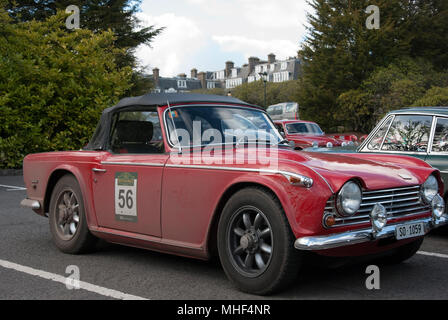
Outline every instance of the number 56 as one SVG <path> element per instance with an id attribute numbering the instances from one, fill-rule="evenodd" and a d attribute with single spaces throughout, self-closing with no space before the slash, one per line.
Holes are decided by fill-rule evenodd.
<path id="1" fill-rule="evenodd" d="M 120 202 L 119 201 L 119 206 L 120 208 L 124 208 L 125 206 L 126 205 L 128 209 L 131 209 L 133 206 L 133 197 L 132 199 L 133 194 L 132 190 L 128 190 L 127 193 L 126 190 L 122 189 L 120 189 L 118 198 Z M 124 193 L 126 192 L 126 194 Z"/>

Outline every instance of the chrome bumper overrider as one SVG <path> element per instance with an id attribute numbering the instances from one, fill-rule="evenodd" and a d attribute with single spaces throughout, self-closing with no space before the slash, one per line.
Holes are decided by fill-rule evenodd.
<path id="1" fill-rule="evenodd" d="M 37 210 L 41 208 L 41 205 L 39 201 L 35 200 L 33 200 L 26 198 L 27 199 L 23 199 L 20 204 L 23 207 L 30 208 L 34 210 Z"/>
<path id="2" fill-rule="evenodd" d="M 383 228 L 383 230 L 376 232 L 372 229 L 365 229 L 329 235 L 324 236 L 306 237 L 299 238 L 295 241 L 294 246 L 296 249 L 303 250 L 320 250 L 329 249 L 372 241 L 386 238 L 395 237 L 395 231 L 397 226 L 410 223 L 423 223 L 425 227 L 425 234 L 433 229 L 443 225 L 448 224 L 448 215 L 444 215 L 436 220 L 432 218 L 428 218 L 409 221 L 392 225 L 388 225 Z"/>

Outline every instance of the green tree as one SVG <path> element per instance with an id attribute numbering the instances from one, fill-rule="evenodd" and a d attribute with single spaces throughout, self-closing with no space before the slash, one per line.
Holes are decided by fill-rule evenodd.
<path id="1" fill-rule="evenodd" d="M 91 136 L 103 109 L 115 103 L 131 85 L 132 71 L 130 67 L 117 67 L 116 57 L 125 50 L 115 48 L 115 38 L 113 32 L 94 32 L 84 29 L 69 32 L 65 26 L 66 13 L 60 12 L 44 21 L 36 21 L 13 23 L 5 10 L 0 6 L 0 168 L 20 168 L 23 157 L 28 153 L 57 150 L 78 149 L 85 145 Z"/>
<path id="2" fill-rule="evenodd" d="M 413 106 L 447 106 L 448 108 L 448 87 L 440 88 L 442 87 L 433 87 L 427 91 L 423 97 L 414 102 Z"/>
<path id="3" fill-rule="evenodd" d="M 316 120 L 326 129 L 347 122 L 350 118 L 340 118 L 342 104 L 339 96 L 346 92 L 355 93 L 361 85 L 376 69 L 400 62 L 407 57 L 423 59 L 440 71 L 448 65 L 447 47 L 448 27 L 445 20 L 448 14 L 447 1 L 435 0 L 426 1 L 420 0 L 351 0 L 347 1 L 335 0 L 311 0 L 310 3 L 315 11 L 308 16 L 309 26 L 308 35 L 299 53 L 305 61 L 303 83 L 299 91 L 303 114 L 307 118 Z M 381 28 L 369 30 L 365 24 L 368 15 L 365 11 L 368 5 L 376 5 L 380 8 Z M 355 94 L 355 101 L 359 101 L 359 95 Z M 435 23 L 435 31 L 430 25 Z M 344 96 L 344 102 L 348 96 Z"/>
<path id="4" fill-rule="evenodd" d="M 118 67 L 130 66 L 134 69 L 133 80 L 133 86 L 128 90 L 127 95 L 136 95 L 147 93 L 151 87 L 151 83 L 143 76 L 143 72 L 138 68 L 138 64 L 135 57 L 135 51 L 138 46 L 143 45 L 151 45 L 156 36 L 162 32 L 164 28 L 157 28 L 154 26 L 142 27 L 141 22 L 137 17 L 136 14 L 140 9 L 141 0 L 46 0 L 8 0 L 7 10 L 15 22 L 24 22 L 34 20 L 43 21 L 55 14 L 59 10 L 64 11 L 70 5 L 77 5 L 80 9 L 80 18 L 81 28 L 88 29 L 96 33 L 111 30 L 115 34 L 114 44 L 117 48 L 124 49 L 119 51 L 115 60 Z"/>
<path id="5" fill-rule="evenodd" d="M 365 80 L 361 84 L 358 89 L 349 90 L 341 94 L 337 100 L 339 112 L 334 115 L 334 119 L 342 123 L 350 130 L 354 130 L 364 132 L 370 131 L 376 123 L 379 120 L 389 111 L 412 106 L 417 101 L 426 95 L 426 104 L 437 94 L 436 91 L 429 92 L 429 88 L 440 86 L 444 87 L 448 86 L 448 72 L 440 72 L 435 70 L 430 63 L 423 59 L 414 59 L 406 58 L 385 67 L 379 67 Z"/>
<path id="6" fill-rule="evenodd" d="M 277 83 L 268 82 L 266 85 L 266 100 L 267 106 L 283 102 L 298 102 L 297 92 L 300 86 L 300 81 L 296 80 Z M 264 106 L 264 82 L 260 80 L 249 83 L 245 83 L 237 87 L 232 90 L 232 95 L 237 98 L 250 103 L 261 106 Z"/>

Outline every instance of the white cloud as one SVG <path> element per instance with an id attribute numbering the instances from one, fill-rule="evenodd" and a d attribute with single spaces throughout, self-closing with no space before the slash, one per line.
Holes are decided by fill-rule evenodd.
<path id="1" fill-rule="evenodd" d="M 201 50 L 201 45 L 205 44 L 205 36 L 193 20 L 183 16 L 179 16 L 173 13 L 167 13 L 157 16 L 153 16 L 143 13 L 139 13 L 138 16 L 141 20 L 143 25 L 154 25 L 157 27 L 165 27 L 165 30 L 157 37 L 153 43 L 153 49 L 146 46 L 141 46 L 137 51 L 137 56 L 141 62 L 141 64 L 150 68 L 158 67 L 162 76 L 172 76 L 176 75 L 182 71 L 185 64 L 187 64 L 194 54 Z"/>
<path id="2" fill-rule="evenodd" d="M 206 0 L 186 0 L 188 3 L 196 5 L 203 4 L 208 1 Z"/>
<path id="3" fill-rule="evenodd" d="M 241 59 L 251 56 L 257 56 L 262 59 L 266 59 L 268 54 L 272 52 L 280 59 L 296 55 L 301 42 L 305 35 L 306 12 L 311 9 L 304 0 L 172 0 L 163 2 L 159 0 L 143 0 L 142 5 L 143 13 L 139 16 L 150 25 L 165 26 L 166 30 L 152 42 L 155 49 L 142 48 L 138 51 L 138 55 L 144 64 L 149 64 L 151 68 L 156 66 L 161 68 L 161 76 L 176 75 L 182 72 L 188 73 L 191 68 L 195 67 L 202 71 L 211 71 L 221 69 L 227 59 L 232 59 L 238 64 L 246 62 Z"/>
<path id="4" fill-rule="evenodd" d="M 266 0 L 262 1 L 256 0 L 239 0 L 237 1 L 243 5 L 241 9 L 244 16 L 249 22 L 255 26 L 267 28 L 281 29 L 285 31 L 289 29 L 290 32 L 296 34 L 299 32 L 304 30 L 302 26 L 304 21 L 306 20 L 306 11 L 308 7 L 306 1 L 294 0 L 296 1 L 284 0 Z"/>
<path id="5" fill-rule="evenodd" d="M 272 52 L 276 54 L 278 59 L 283 59 L 297 54 L 298 48 L 298 44 L 292 41 L 275 39 L 271 40 L 261 40 L 253 39 L 242 36 L 212 36 L 213 40 L 217 42 L 221 47 L 223 51 L 232 52 L 241 52 L 246 59 L 251 56 L 257 56 L 262 59 L 267 59 L 267 55 Z"/>

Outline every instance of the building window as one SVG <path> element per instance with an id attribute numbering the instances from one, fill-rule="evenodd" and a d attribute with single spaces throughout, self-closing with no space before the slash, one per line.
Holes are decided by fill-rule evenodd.
<path id="1" fill-rule="evenodd" d="M 225 71 L 223 70 L 221 71 L 215 72 L 214 75 L 214 79 L 217 80 L 224 79 L 225 77 Z"/>
<path id="2" fill-rule="evenodd" d="M 235 69 L 232 69 L 232 78 L 236 78 L 237 76 L 237 71 L 239 70 Z"/>
<path id="3" fill-rule="evenodd" d="M 234 87 L 238 86 L 242 84 L 242 78 L 238 78 L 234 79 L 230 79 L 226 80 L 226 88 L 229 89 L 236 88 Z"/>
<path id="4" fill-rule="evenodd" d="M 215 82 L 207 82 L 207 89 L 213 89 L 217 86 L 215 86 Z"/>
<path id="5" fill-rule="evenodd" d="M 281 70 L 286 70 L 288 65 L 288 63 L 286 62 L 282 62 L 281 65 Z"/>
<path id="6" fill-rule="evenodd" d="M 278 72 L 273 74 L 273 82 L 281 82 L 288 81 L 289 79 L 289 72 L 287 71 L 285 72 Z"/>
<path id="7" fill-rule="evenodd" d="M 273 76 L 273 82 L 280 82 L 279 79 L 280 79 L 279 75 L 280 77 L 280 73 L 274 73 Z"/>
<path id="8" fill-rule="evenodd" d="M 177 82 L 178 88 L 187 88 L 187 81 L 185 80 L 178 80 Z"/>

